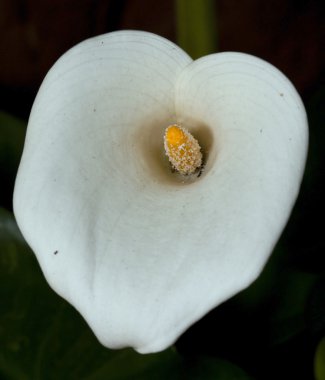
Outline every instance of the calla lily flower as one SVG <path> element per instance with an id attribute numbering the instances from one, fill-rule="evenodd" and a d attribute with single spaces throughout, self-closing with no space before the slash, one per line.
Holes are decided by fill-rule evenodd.
<path id="1" fill-rule="evenodd" d="M 191 325 L 212 309 L 252 283 L 261 272 L 287 222 L 298 193 L 304 169 L 308 140 L 307 122 L 304 106 L 294 87 L 285 76 L 269 63 L 247 54 L 228 52 L 209 55 L 194 61 L 174 43 L 155 35 L 138 31 L 119 31 L 96 37 L 82 42 L 63 55 L 48 73 L 35 100 L 29 120 L 24 150 L 14 190 L 14 212 L 21 231 L 35 253 L 46 278 L 52 288 L 75 307 L 84 317 L 102 344 L 110 348 L 132 347 L 140 353 L 158 352 L 169 346 Z M 182 134 L 186 130 L 202 155 L 202 167 L 190 174 L 175 170 L 164 150 L 164 134 L 169 125 L 181 126 L 174 133 Z"/>

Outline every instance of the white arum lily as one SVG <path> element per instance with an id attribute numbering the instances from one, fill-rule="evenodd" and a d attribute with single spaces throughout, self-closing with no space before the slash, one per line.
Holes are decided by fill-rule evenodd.
<path id="1" fill-rule="evenodd" d="M 47 75 L 39 91 L 30 116 L 25 145 L 14 192 L 14 210 L 20 229 L 36 255 L 48 282 L 55 291 L 76 307 L 105 346 L 115 348 L 130 346 L 143 353 L 160 351 L 172 344 L 188 327 L 213 308 L 253 282 L 262 270 L 287 221 L 298 193 L 305 163 L 308 136 L 305 109 L 296 91 L 284 75 L 271 65 L 255 57 L 239 53 L 223 53 L 210 55 L 194 61 L 176 45 L 156 35 L 137 31 L 119 31 L 84 41 L 62 56 Z M 200 170 L 188 175 L 173 170 L 164 149 L 164 134 L 167 127 L 174 124 L 186 129 L 196 139 L 202 152 L 203 164 Z"/>

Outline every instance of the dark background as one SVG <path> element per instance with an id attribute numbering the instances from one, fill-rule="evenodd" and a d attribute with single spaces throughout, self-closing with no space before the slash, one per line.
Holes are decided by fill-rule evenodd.
<path id="1" fill-rule="evenodd" d="M 290 221 L 269 263 L 260 280 L 246 291 L 213 311 L 185 333 L 176 344 L 177 349 L 188 361 L 195 361 L 201 354 L 224 358 L 240 366 L 257 379 L 311 379 L 316 346 L 325 333 L 325 269 L 323 257 L 325 253 L 324 225 L 325 205 L 324 199 L 325 159 L 324 151 L 325 137 L 324 98 L 324 40 L 324 1 L 280 0 L 218 0 L 216 14 L 219 51 L 240 51 L 258 56 L 270 62 L 286 74 L 296 87 L 306 106 L 310 128 L 310 145 L 307 166 L 301 192 Z M 0 0 L 0 110 L 27 121 L 30 110 L 38 89 L 47 71 L 64 52 L 78 42 L 95 35 L 121 29 L 138 29 L 153 32 L 177 43 L 174 0 L 155 1 L 151 0 Z M 9 168 L 0 162 L 2 188 L 0 206 L 10 211 L 13 185 L 18 163 L 16 162 Z M 284 324 L 274 325 L 272 313 L 282 303 L 287 304 L 292 301 L 295 306 L 302 304 L 298 321 L 288 318 Z M 292 332 L 292 326 L 295 322 L 300 327 Z M 303 294 L 304 298 L 303 304 L 298 300 Z"/>
<path id="2" fill-rule="evenodd" d="M 60 55 L 75 44 L 91 36 L 119 29 L 137 29 L 153 32 L 176 42 L 175 13 L 174 0 L 155 1 L 149 0 L 0 0 L 0 100 L 1 108 L 23 117 L 27 118 L 37 90 L 46 73 Z M 324 2 L 315 0 L 306 1 L 300 0 L 273 0 L 269 1 L 251 0 L 218 0 L 216 16 L 220 51 L 240 51 L 256 55 L 269 61 L 285 73 L 295 85 L 302 96 L 308 100 L 312 92 L 319 88 L 324 61 Z"/>

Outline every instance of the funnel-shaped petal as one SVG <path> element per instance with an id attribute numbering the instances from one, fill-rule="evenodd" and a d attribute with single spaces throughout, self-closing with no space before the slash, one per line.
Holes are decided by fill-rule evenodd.
<path id="1" fill-rule="evenodd" d="M 307 144 L 307 124 L 303 105 L 291 83 L 274 67 L 254 57 L 237 53 L 226 53 L 211 55 L 193 62 L 182 50 L 167 40 L 145 32 L 124 31 L 112 33 L 85 41 L 67 52 L 53 67 L 42 84 L 30 117 L 24 151 L 15 187 L 14 210 L 20 228 L 37 256 L 46 277 L 53 289 L 75 306 L 85 318 L 102 343 L 111 348 L 131 346 L 140 352 L 152 352 L 161 350 L 172 344 L 182 332 L 211 309 L 251 283 L 261 271 L 287 220 L 298 192 L 304 167 Z M 204 164 L 202 173 L 186 176 L 173 172 L 164 151 L 164 132 L 167 126 L 177 123 L 188 129 L 199 142 L 202 149 Z"/>

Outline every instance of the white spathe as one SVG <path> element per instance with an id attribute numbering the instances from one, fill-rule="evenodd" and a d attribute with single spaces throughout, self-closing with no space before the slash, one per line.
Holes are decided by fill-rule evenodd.
<path id="1" fill-rule="evenodd" d="M 20 229 L 36 255 L 47 279 L 53 289 L 77 308 L 87 321 L 100 341 L 107 347 L 116 348 L 130 346 L 142 353 L 159 351 L 169 346 L 192 324 L 213 308 L 250 284 L 261 272 L 286 223 L 298 193 L 305 163 L 308 139 L 307 121 L 304 107 L 295 89 L 285 76 L 271 65 L 255 57 L 239 53 L 222 53 L 210 55 L 194 61 L 176 45 L 156 35 L 138 31 L 120 31 L 92 38 L 77 45 L 60 58 L 47 75 L 39 91 L 30 116 L 25 145 L 14 192 L 14 210 Z M 205 155 L 206 164 L 201 177 L 184 178 L 170 171 L 168 160 L 164 153 L 163 138 L 165 128 L 172 123 L 178 123 L 188 129 L 199 141 Z"/>

